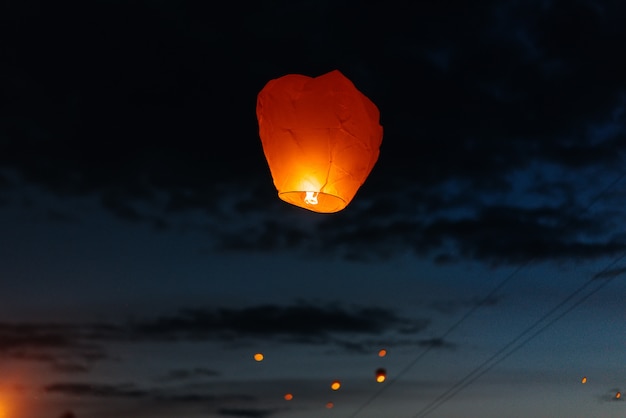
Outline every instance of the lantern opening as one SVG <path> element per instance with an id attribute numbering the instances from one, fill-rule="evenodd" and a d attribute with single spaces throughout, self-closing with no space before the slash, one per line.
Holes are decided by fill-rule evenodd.
<path id="1" fill-rule="evenodd" d="M 301 207 L 315 212 L 324 213 L 330 213 L 339 211 L 347 206 L 347 202 L 337 196 L 321 192 L 305 191 L 290 191 L 286 192 L 282 192 L 278 194 L 279 198 L 284 201 L 293 205 Z"/>
<path id="2" fill-rule="evenodd" d="M 309 204 L 310 205 L 317 205 L 318 203 L 318 192 L 307 191 L 304 199 L 305 203 Z"/>

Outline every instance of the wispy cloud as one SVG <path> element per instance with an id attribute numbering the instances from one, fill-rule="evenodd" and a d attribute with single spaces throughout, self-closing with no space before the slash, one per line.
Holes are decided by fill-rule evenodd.
<path id="1" fill-rule="evenodd" d="M 170 382 L 191 380 L 199 378 L 220 376 L 222 374 L 215 370 L 200 367 L 196 367 L 191 369 L 178 369 L 170 370 L 166 375 L 156 378 L 157 381 Z"/>
<path id="2" fill-rule="evenodd" d="M 191 405 L 216 408 L 224 408 L 231 404 L 250 405 L 250 411 L 254 410 L 253 406 L 256 398 L 248 394 L 225 393 L 215 394 L 215 388 L 193 389 L 182 387 L 141 387 L 132 383 L 102 383 L 86 381 L 75 382 L 57 382 L 46 385 L 41 389 L 50 396 L 61 396 L 72 399 L 79 399 L 100 401 L 104 399 L 112 403 L 128 400 L 133 401 L 144 400 L 147 410 L 161 410 L 166 407 L 174 414 L 182 408 Z"/>
<path id="3" fill-rule="evenodd" d="M 59 393 L 74 396 L 82 396 L 122 398 L 137 398 L 146 397 L 149 393 L 148 391 L 136 388 L 133 384 L 120 384 L 116 385 L 112 384 L 80 383 L 55 383 L 44 386 L 45 391 L 51 393 Z"/>
<path id="4" fill-rule="evenodd" d="M 190 308 L 181 310 L 172 314 L 120 323 L 75 323 L 71 324 L 55 323 L 0 323 L 0 353 L 15 360 L 37 362 L 47 364 L 57 371 L 65 373 L 86 373 L 98 362 L 115 358 L 113 345 L 118 343 L 131 344 L 142 344 L 154 342 L 213 342 L 229 344 L 233 341 L 271 340 L 281 344 L 295 344 L 326 345 L 354 351 L 365 351 L 372 343 L 371 337 L 385 335 L 385 342 L 398 341 L 406 335 L 418 335 L 431 324 L 428 319 L 405 317 L 390 309 L 377 307 L 343 307 L 335 304 L 321 305 L 301 303 L 292 305 L 263 305 L 240 308 Z M 162 381 L 178 381 L 219 376 L 218 371 L 202 367 L 185 369 L 175 369 L 156 379 Z M 64 390 L 94 390 L 83 386 L 60 388 Z M 104 395 L 112 388 L 98 387 Z"/>
<path id="5" fill-rule="evenodd" d="M 626 267 L 621 267 L 619 268 L 615 268 L 601 271 L 597 273 L 593 276 L 593 279 L 612 279 L 616 277 L 625 273 L 626 273 Z"/>
<path id="6" fill-rule="evenodd" d="M 591 259 L 614 254 L 626 245 L 616 235 L 614 225 L 625 220 L 616 210 L 607 209 L 588 218 L 576 210 L 588 204 L 590 191 L 597 191 L 621 173 L 626 152 L 624 60 L 616 53 L 626 41 L 620 18 L 625 6 L 615 3 L 598 8 L 593 2 L 506 2 L 451 15 L 432 5 L 409 26 L 429 28 L 429 37 L 391 34 L 381 39 L 375 62 L 339 23 L 333 37 L 341 42 L 302 41 L 308 45 L 320 45 L 284 67 L 281 49 L 272 49 L 271 12 L 263 12 L 268 21 L 249 15 L 241 16 L 243 33 L 223 27 L 204 28 L 190 38 L 186 26 L 164 30 L 177 60 L 162 60 L 162 53 L 135 56 L 135 36 L 119 41 L 115 55 L 99 42 L 99 30 L 126 25 L 111 3 L 109 18 L 116 22 L 93 20 L 92 27 L 79 29 L 85 39 L 93 39 L 94 48 L 81 48 L 81 64 L 69 65 L 77 54 L 66 52 L 67 68 L 80 68 L 85 61 L 114 62 L 122 55 L 133 74 L 116 73 L 116 85 L 97 86 L 89 80 L 110 78 L 115 66 L 74 72 L 39 68 L 31 59 L 68 43 L 48 29 L 43 45 L 11 45 L 15 66 L 6 70 L 5 94 L 14 102 L 0 122 L 0 171 L 14 173 L 18 181 L 0 180 L 0 202 L 18 194 L 23 183 L 60 197 L 94 197 L 105 210 L 126 221 L 148 223 L 162 229 L 182 222 L 177 214 L 203 213 L 193 228 L 211 231 L 216 249 L 227 251 L 290 251 L 296 249 L 360 261 L 377 260 L 408 252 L 446 262 L 467 258 L 497 263 L 517 263 L 521 260 Z M 380 159 L 353 204 L 337 216 L 319 217 L 307 226 L 287 223 L 301 213 L 277 200 L 252 116 L 254 97 L 267 80 L 295 68 L 345 55 L 336 46 L 363 53 L 362 59 L 335 62 L 379 104 L 385 133 Z M 221 41 L 237 44 L 236 71 L 225 72 L 178 52 L 204 48 L 218 34 Z M 361 18 L 395 22 L 399 17 L 392 9 L 360 7 L 354 11 Z M 46 30 L 49 19 L 23 19 L 30 31 Z M 211 51 L 216 60 L 233 61 L 230 47 Z M 326 5 L 325 18 L 339 19 L 342 5 Z M 72 27 L 78 23 L 52 11 L 56 25 Z M 166 3 L 149 6 L 176 15 L 180 11 Z M 55 210 L 49 216 L 63 220 L 76 214 Z M 257 65 L 258 42 L 264 46 L 264 65 Z M 244 45 L 238 40 L 247 33 L 255 41 Z M 623 202 L 615 202 L 613 209 L 623 208 Z M 30 13 L 16 6 L 15 13 Z M 430 24 L 434 15 L 441 24 Z M 566 25 L 561 16 L 571 16 Z"/>
<path id="7" fill-rule="evenodd" d="M 154 339 L 182 339 L 230 338 L 234 335 L 253 337 L 275 337 L 288 339 L 306 337 L 314 341 L 319 340 L 326 341 L 330 335 L 337 333 L 347 334 L 377 334 L 391 330 L 399 332 L 418 332 L 428 324 L 423 320 L 413 320 L 401 317 L 391 310 L 377 307 L 365 307 L 348 309 L 337 306 L 317 306 L 304 304 L 287 306 L 266 305 L 240 309 L 186 309 L 174 315 L 162 317 L 134 324 L 132 328 L 133 335 L 143 338 Z"/>
<path id="8" fill-rule="evenodd" d="M 229 417 L 255 418 L 265 418 L 269 417 L 273 415 L 278 411 L 274 410 L 262 409 L 258 409 L 248 408 L 249 409 L 242 408 L 220 408 L 217 412 L 220 416 Z"/>

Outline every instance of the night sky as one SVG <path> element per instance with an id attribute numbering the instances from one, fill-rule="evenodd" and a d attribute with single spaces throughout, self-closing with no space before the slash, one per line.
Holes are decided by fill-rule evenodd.
<path id="1" fill-rule="evenodd" d="M 344 0 L 231 2 L 153 1 L 7 1 L 0 8 L 0 418 L 226 418 L 623 417 L 626 412 L 626 325 L 626 2 L 582 0 L 365 2 Z M 255 110 L 257 95 L 268 81 L 287 74 L 320 75 L 338 69 L 378 106 L 384 133 L 378 162 L 350 205 L 338 214 L 319 214 L 280 201 L 262 150 Z M 376 369 L 387 369 L 387 381 L 376 383 Z M 342 382 L 339 391 L 329 388 L 334 379 Z"/>

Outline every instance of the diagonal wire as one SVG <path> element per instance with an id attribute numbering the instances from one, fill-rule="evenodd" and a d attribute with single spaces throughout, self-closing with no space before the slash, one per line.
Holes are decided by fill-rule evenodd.
<path id="1" fill-rule="evenodd" d="M 483 305 L 488 301 L 501 289 L 513 279 L 516 275 L 533 261 L 537 257 L 532 257 L 522 263 L 512 272 L 502 280 L 484 297 L 479 302 L 475 304 L 458 320 L 449 327 L 439 338 L 443 339 L 449 335 L 472 315 Z M 424 357 L 433 347 L 427 346 L 391 380 L 374 393 L 348 417 L 354 418 L 371 404 L 376 399 L 392 386 Z M 626 175 L 626 171 L 622 171 L 615 179 L 601 190 L 583 209 L 580 213 L 583 214 L 590 210 L 607 192 L 618 184 Z M 571 221 L 571 217 L 569 221 L 562 226 L 562 230 L 568 226 Z"/>
<path id="2" fill-rule="evenodd" d="M 454 323 L 442 334 L 437 338 L 444 339 L 463 323 L 466 320 L 480 307 L 486 303 L 503 287 L 521 270 L 525 267 L 528 262 L 518 266 L 518 267 L 496 286 L 484 297 L 470 308 L 463 316 Z M 393 379 L 389 380 L 388 384 L 383 386 L 363 403 L 360 407 L 351 414 L 349 418 L 354 418 L 368 406 L 386 390 L 387 390 L 401 377 L 405 374 L 427 354 L 434 346 L 429 345 L 417 355 L 414 359 L 395 375 Z"/>
<path id="3" fill-rule="evenodd" d="M 515 344 L 545 321 L 573 299 L 590 285 L 598 282 L 597 278 L 611 269 L 610 268 L 626 257 L 626 252 L 623 252 L 619 257 L 614 260 L 601 271 L 588 280 L 563 299 L 556 305 L 481 364 L 474 369 L 445 392 L 432 401 L 411 418 L 420 418 L 425 417 L 452 398 L 460 391 L 468 386 L 495 366 L 523 347 L 529 342 L 581 304 L 605 286 L 617 276 L 609 277 L 601 281 L 599 285 L 587 293 L 583 295 L 575 302 L 562 312 L 533 333 L 515 347 L 512 346 Z M 501 354 L 503 356 L 498 359 Z"/>

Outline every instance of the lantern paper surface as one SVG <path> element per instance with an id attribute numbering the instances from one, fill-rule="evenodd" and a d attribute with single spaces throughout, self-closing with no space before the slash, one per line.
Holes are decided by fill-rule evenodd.
<path id="1" fill-rule="evenodd" d="M 379 109 L 364 95 L 339 71 L 335 70 L 315 78 L 302 75 L 291 74 L 269 81 L 258 95 L 256 112 L 259 125 L 259 135 L 275 186 L 281 199 L 291 204 L 317 212 L 330 213 L 342 210 L 349 204 L 371 171 L 378 158 L 383 131 L 379 121 Z"/>

